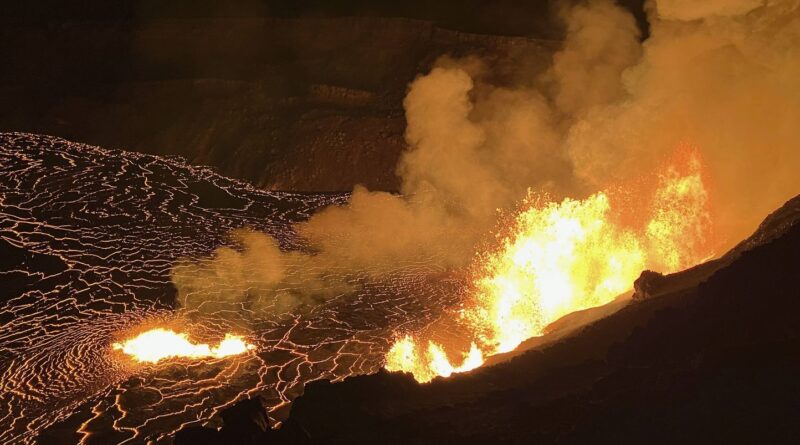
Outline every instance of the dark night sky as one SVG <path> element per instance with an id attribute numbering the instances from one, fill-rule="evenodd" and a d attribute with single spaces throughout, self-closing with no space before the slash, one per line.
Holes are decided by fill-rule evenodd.
<path id="1" fill-rule="evenodd" d="M 558 31 L 550 24 L 555 2 L 551 0 L 440 0 L 436 1 L 416 0 L 300 0 L 231 0 L 227 1 L 211 0 L 32 0 L 5 5 L 3 15 L 9 20 L 110 20 L 136 21 L 163 18 L 238 17 L 271 16 L 276 17 L 357 16 L 404 17 L 433 21 L 450 28 L 471 32 L 508 35 L 532 35 L 551 38 Z M 620 3 L 629 7 L 643 23 L 642 0 L 621 0 Z"/>

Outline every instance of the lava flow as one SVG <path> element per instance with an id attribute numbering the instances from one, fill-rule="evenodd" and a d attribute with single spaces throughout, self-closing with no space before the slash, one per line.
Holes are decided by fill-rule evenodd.
<path id="1" fill-rule="evenodd" d="M 481 256 L 474 269 L 470 299 L 456 315 L 457 321 L 469 331 L 471 345 L 468 352 L 462 353 L 462 365 L 453 366 L 443 346 L 429 339 L 426 347 L 421 346 L 423 339 L 406 336 L 396 341 L 386 357 L 386 369 L 409 372 L 420 382 L 427 382 L 438 376 L 445 377 L 481 366 L 486 356 L 511 351 L 528 338 L 542 335 L 549 324 L 572 312 L 607 304 L 628 290 L 641 271 L 647 268 L 668 272 L 674 272 L 709 258 L 708 241 L 710 222 L 701 160 L 695 150 L 680 150 L 676 161 L 659 176 L 653 194 L 637 190 L 634 206 L 614 206 L 616 193 L 598 192 L 583 200 L 565 199 L 560 202 L 549 202 L 542 197 L 530 196 L 511 225 L 511 233 L 500 240 L 500 247 L 496 252 Z M 631 213 L 638 222 L 625 221 L 626 213 Z M 623 189 L 623 196 L 632 196 Z"/>
<path id="2" fill-rule="evenodd" d="M 186 334 L 162 328 L 156 328 L 140 334 L 121 343 L 114 343 L 112 346 L 114 350 L 120 350 L 139 362 L 155 363 L 165 359 L 174 358 L 222 358 L 242 354 L 255 347 L 245 342 L 243 337 L 230 334 L 226 334 L 224 339 L 215 347 L 211 347 L 207 344 L 196 344 L 189 341 Z"/>

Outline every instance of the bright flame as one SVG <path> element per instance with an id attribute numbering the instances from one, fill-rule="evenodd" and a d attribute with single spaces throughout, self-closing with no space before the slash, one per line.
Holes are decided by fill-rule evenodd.
<path id="1" fill-rule="evenodd" d="M 501 241 L 501 247 L 497 252 L 481 257 L 470 300 L 457 316 L 472 336 L 472 347 L 461 366 L 453 367 L 441 346 L 429 340 L 426 352 L 409 335 L 397 341 L 386 356 L 386 370 L 411 372 L 420 383 L 481 366 L 485 356 L 511 351 L 528 338 L 542 335 L 547 325 L 572 312 L 606 304 L 629 289 L 644 268 L 657 268 L 664 272 L 674 272 L 710 257 L 706 244 L 710 223 L 707 207 L 707 194 L 701 173 L 701 162 L 693 150 L 682 164 L 671 166 L 658 179 L 656 191 L 650 201 L 650 210 L 636 209 L 650 219 L 643 225 L 628 227 L 619 222 L 621 211 L 613 209 L 608 193 L 599 192 L 583 200 L 566 199 L 558 203 L 529 198 L 514 221 L 512 234 Z"/>
<path id="2" fill-rule="evenodd" d="M 204 358 L 208 357 L 219 358 L 241 354 L 255 347 L 245 342 L 242 337 L 229 334 L 215 347 L 211 347 L 207 344 L 195 344 L 189 341 L 186 334 L 162 328 L 157 328 L 145 332 L 133 338 L 120 343 L 114 343 L 112 346 L 114 350 L 120 350 L 140 362 L 155 363 L 164 359 L 179 357 L 190 358 Z"/>
<path id="3" fill-rule="evenodd" d="M 646 227 L 646 236 L 650 243 L 651 255 L 660 262 L 661 269 L 666 272 L 678 271 L 710 258 L 711 252 L 708 244 L 708 233 L 710 229 L 710 217 L 706 208 L 708 196 L 701 173 L 702 168 L 698 155 L 691 151 L 682 167 L 688 171 L 681 174 L 679 166 L 671 166 L 659 179 L 660 186 L 656 191 L 652 208 L 652 217 Z"/>
<path id="4" fill-rule="evenodd" d="M 416 343 L 412 337 L 406 336 L 395 343 L 387 355 L 386 369 L 390 371 L 400 371 L 411 372 L 419 382 L 427 382 L 438 376 L 448 377 L 453 374 L 470 371 L 482 365 L 484 360 L 482 351 L 473 343 L 468 353 L 464 355 L 460 366 L 454 367 L 450 362 L 442 346 L 432 341 L 428 342 L 428 349 L 418 354 Z"/>
<path id="5" fill-rule="evenodd" d="M 628 289 L 645 265 L 645 253 L 639 240 L 630 232 L 619 228 L 609 222 L 609 198 L 601 192 L 581 201 L 567 199 L 557 204 L 552 202 L 541 208 L 533 207 L 520 214 L 517 220 L 517 231 L 512 238 L 506 239 L 501 252 L 488 258 L 485 267 L 487 274 L 477 280 L 475 304 L 463 312 L 463 317 L 477 328 L 480 343 L 493 353 L 511 351 L 526 339 L 541 334 L 546 325 L 570 312 L 604 304 Z"/>

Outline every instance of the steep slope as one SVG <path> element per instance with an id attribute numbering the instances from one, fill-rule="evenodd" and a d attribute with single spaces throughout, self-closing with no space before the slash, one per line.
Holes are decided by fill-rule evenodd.
<path id="1" fill-rule="evenodd" d="M 312 383 L 292 408 L 291 419 L 303 425 L 314 443 L 679 443 L 796 443 L 800 429 L 795 420 L 800 413 L 800 387 L 795 376 L 800 369 L 800 300 L 800 227 L 797 223 L 798 197 L 769 217 L 755 234 L 716 264 L 713 272 L 688 285 L 685 276 L 666 277 L 665 281 L 678 280 L 677 290 L 632 303 L 613 315 L 592 324 L 562 342 L 527 352 L 509 361 L 468 374 L 419 386 L 407 375 L 383 373 L 349 379 L 340 384 Z"/>

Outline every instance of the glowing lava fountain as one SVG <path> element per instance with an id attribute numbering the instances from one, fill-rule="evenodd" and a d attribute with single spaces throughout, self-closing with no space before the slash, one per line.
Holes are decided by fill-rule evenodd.
<path id="1" fill-rule="evenodd" d="M 707 208 L 708 196 L 702 174 L 702 164 L 695 150 L 685 148 L 678 152 L 675 161 L 656 177 L 649 193 L 639 182 L 634 194 L 627 190 L 596 193 L 582 200 L 566 199 L 560 202 L 547 201 L 545 197 L 529 196 L 495 252 L 479 256 L 474 268 L 469 298 L 455 316 L 471 337 L 469 352 L 453 352 L 461 357 L 461 366 L 452 365 L 443 346 L 430 340 L 423 346 L 424 340 L 407 335 L 397 340 L 385 357 L 387 370 L 410 372 L 419 382 L 427 382 L 438 376 L 445 377 L 481 366 L 486 356 L 511 351 L 528 338 L 542 335 L 549 324 L 572 312 L 607 304 L 628 290 L 641 271 L 647 268 L 669 273 L 691 266 L 711 257 L 708 241 L 711 227 Z"/>
<path id="2" fill-rule="evenodd" d="M 120 350 L 139 362 L 155 363 L 165 359 L 174 358 L 222 358 L 242 354 L 256 347 L 245 342 L 243 337 L 227 334 L 223 340 L 216 347 L 212 347 L 207 344 L 195 344 L 189 341 L 186 334 L 178 333 L 167 329 L 157 328 L 142 333 L 121 343 L 114 343 L 112 346 L 114 350 Z"/>

